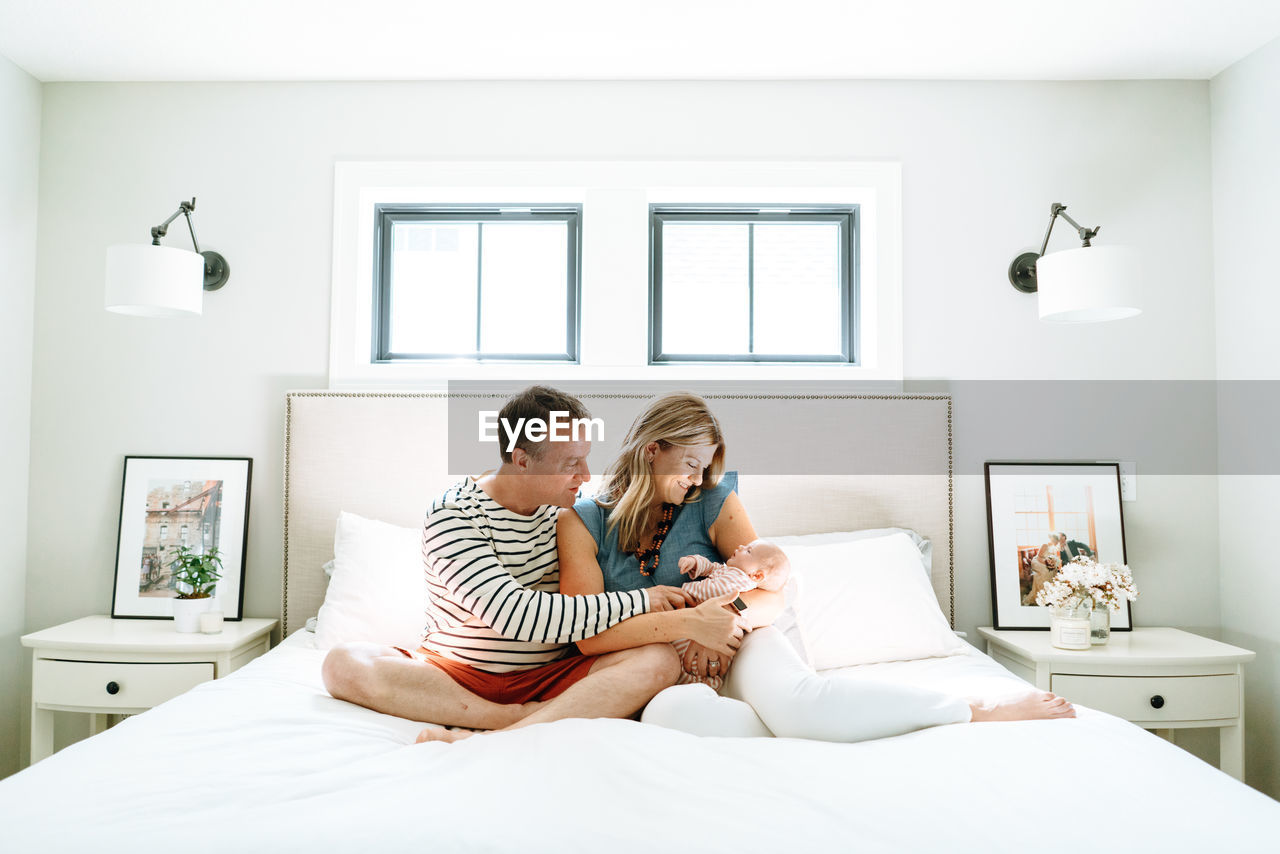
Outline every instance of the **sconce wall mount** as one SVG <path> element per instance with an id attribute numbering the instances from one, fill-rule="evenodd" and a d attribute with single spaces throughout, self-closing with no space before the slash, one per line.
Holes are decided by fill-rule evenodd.
<path id="1" fill-rule="evenodd" d="M 1092 239 L 1099 233 L 1101 226 L 1090 229 L 1081 226 L 1065 213 L 1066 205 L 1055 202 L 1051 204 L 1050 219 L 1039 253 L 1026 252 L 1017 256 L 1010 265 L 1008 274 L 1013 287 L 1023 293 L 1037 293 L 1038 283 L 1036 265 L 1037 260 L 1045 254 L 1056 218 L 1061 216 L 1076 229 L 1083 247 L 1090 247 Z"/>

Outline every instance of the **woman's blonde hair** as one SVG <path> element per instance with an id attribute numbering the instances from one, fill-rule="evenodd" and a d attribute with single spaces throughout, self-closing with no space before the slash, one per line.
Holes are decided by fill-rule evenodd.
<path id="1" fill-rule="evenodd" d="M 648 522 L 655 491 L 651 464 L 646 458 L 645 448 L 656 441 L 660 447 L 716 445 L 713 458 L 703 473 L 703 485 L 713 489 L 719 482 L 724 470 L 725 444 L 719 423 L 702 398 L 690 393 L 671 393 L 653 400 L 631 425 L 620 452 L 604 473 L 602 486 L 596 497 L 597 503 L 612 509 L 608 529 L 617 528 L 619 548 L 626 553 L 639 549 L 640 539 Z M 702 489 L 693 487 L 684 503 L 697 500 Z"/>

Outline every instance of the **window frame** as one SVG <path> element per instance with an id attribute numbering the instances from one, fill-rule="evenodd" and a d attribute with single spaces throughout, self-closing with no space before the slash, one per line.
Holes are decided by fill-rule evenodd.
<path id="1" fill-rule="evenodd" d="M 370 363 L 376 365 L 468 361 L 476 364 L 546 362 L 561 364 L 578 364 L 580 360 L 581 288 L 582 206 L 578 204 L 534 205 L 507 204 L 447 205 L 424 203 L 377 203 L 374 207 L 372 318 Z M 398 353 L 390 349 L 392 310 L 391 277 L 395 226 L 402 223 L 429 222 L 565 222 L 567 226 L 566 291 L 566 337 L 564 351 L 551 353 L 480 353 L 483 318 L 478 309 L 476 319 L 476 352 Z M 477 301 L 483 286 L 483 266 L 477 265 Z M 483 229 L 481 225 L 481 241 L 477 251 L 483 254 Z"/>
<path id="2" fill-rule="evenodd" d="M 833 364 L 859 366 L 860 242 L 860 205 L 791 205 L 771 203 L 756 205 L 698 204 L 649 204 L 649 258 L 648 365 L 665 365 L 708 363 L 797 365 L 810 364 Z M 839 226 L 841 352 L 837 354 L 685 354 L 664 352 L 662 345 L 662 229 L 666 222 L 744 222 L 751 223 L 810 222 L 836 222 Z M 754 242 L 749 240 L 748 265 L 749 322 L 753 327 Z M 748 329 L 749 342 L 753 341 L 753 328 Z"/>

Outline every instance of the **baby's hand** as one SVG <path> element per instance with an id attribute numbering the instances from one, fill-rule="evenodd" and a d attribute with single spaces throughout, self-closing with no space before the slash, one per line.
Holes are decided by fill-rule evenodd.
<path id="1" fill-rule="evenodd" d="M 687 575 L 691 578 L 696 578 L 697 570 L 697 558 L 693 555 L 688 555 L 679 558 L 678 565 L 680 572 Z"/>

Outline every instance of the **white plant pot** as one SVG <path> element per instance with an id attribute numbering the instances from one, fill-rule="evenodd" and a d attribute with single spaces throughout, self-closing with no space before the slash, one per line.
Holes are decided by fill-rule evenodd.
<path id="1" fill-rule="evenodd" d="M 209 610 L 213 602 L 212 596 L 198 599 L 172 599 L 175 630 L 181 633 L 196 633 L 200 631 L 200 614 Z"/>

